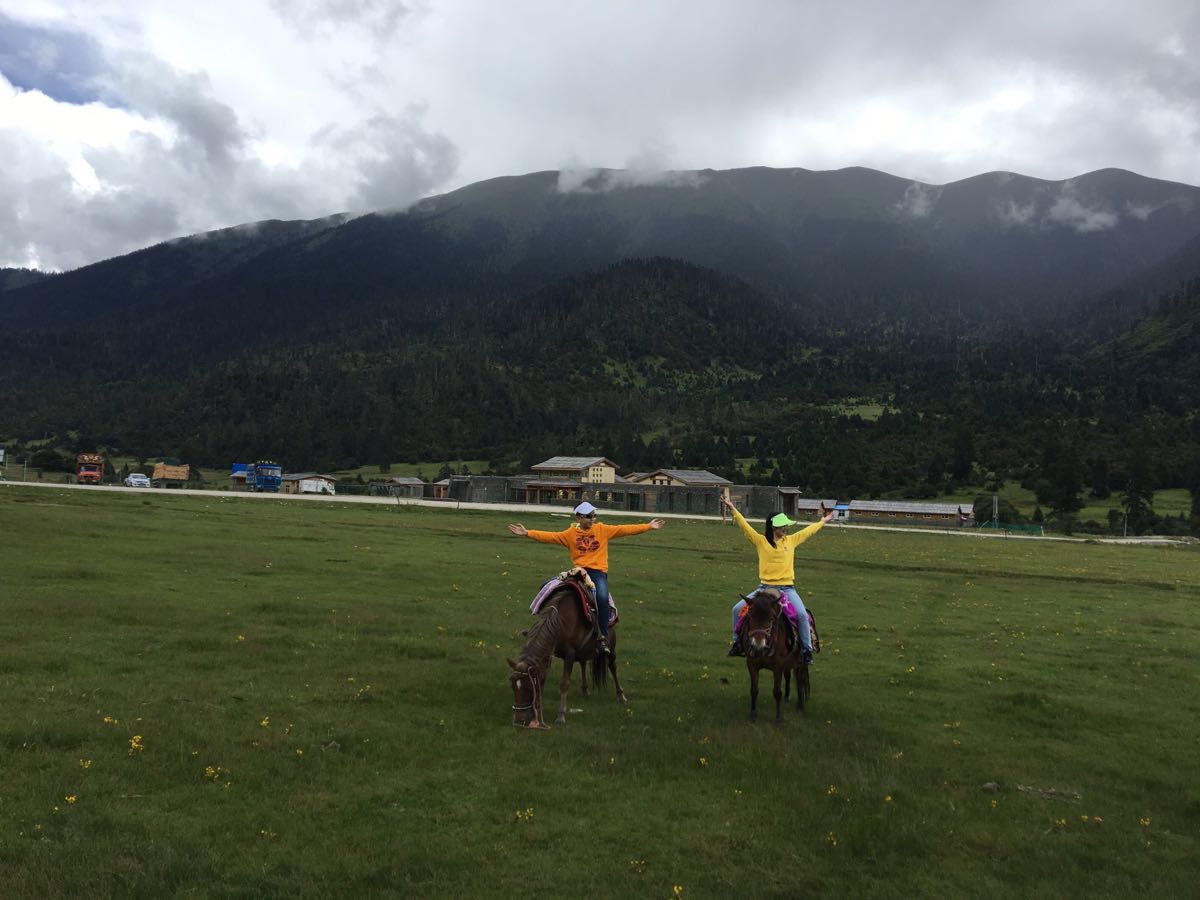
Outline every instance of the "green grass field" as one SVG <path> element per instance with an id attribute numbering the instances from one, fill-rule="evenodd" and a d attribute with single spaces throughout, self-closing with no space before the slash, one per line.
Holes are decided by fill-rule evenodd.
<path id="1" fill-rule="evenodd" d="M 1195 547 L 1145 547 L 827 529 L 799 549 L 797 575 L 822 629 L 809 714 L 774 725 L 769 694 L 759 724 L 749 724 L 745 664 L 725 657 L 731 601 L 756 581 L 753 551 L 733 527 L 685 521 L 614 543 L 612 586 L 621 606 L 620 672 L 631 703 L 622 709 L 609 693 L 584 700 L 573 685 L 569 725 L 546 732 L 512 729 L 506 657 L 517 655 L 532 593 L 544 578 L 566 566 L 565 552 L 508 535 L 506 514 L 381 505 L 97 492 L 0 485 L 0 604 L 2 721 L 0 731 L 0 897 L 528 896 L 538 891 L 598 897 L 999 897 L 1194 896 L 1200 877 L 1200 790 L 1194 778 L 1200 731 L 1200 555 Z M 562 520 L 523 513 L 528 527 L 557 528 Z"/>

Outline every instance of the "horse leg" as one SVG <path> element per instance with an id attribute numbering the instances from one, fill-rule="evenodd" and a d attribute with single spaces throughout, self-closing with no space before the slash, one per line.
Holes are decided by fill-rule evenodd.
<path id="1" fill-rule="evenodd" d="M 797 695 L 796 708 L 803 715 L 806 709 L 806 703 L 810 690 L 810 681 L 809 668 L 801 663 L 796 669 L 796 679 Z"/>
<path id="2" fill-rule="evenodd" d="M 573 654 L 568 654 L 564 656 L 563 665 L 563 673 L 560 685 L 560 704 L 556 720 L 556 724 L 561 725 L 566 725 L 567 703 L 567 699 L 571 676 L 571 671 L 574 660 Z"/>
<path id="3" fill-rule="evenodd" d="M 613 679 L 616 690 L 617 699 L 623 705 L 627 703 L 627 699 L 618 679 L 615 646 L 614 640 L 607 663 L 608 669 Z"/>
<path id="4" fill-rule="evenodd" d="M 783 698 L 786 703 L 790 698 L 791 685 L 792 681 L 791 676 L 791 668 L 789 667 L 784 669 L 784 691 Z"/>
<path id="5" fill-rule="evenodd" d="M 782 722 L 781 708 L 782 696 L 781 682 L 783 673 L 782 668 L 777 666 L 773 670 L 774 679 L 773 690 L 773 695 L 776 705 L 776 723 Z"/>
<path id="6" fill-rule="evenodd" d="M 750 688 L 751 710 L 750 717 L 751 721 L 757 721 L 757 702 L 758 690 L 759 670 L 748 663 L 748 668 L 750 676 Z"/>
<path id="7" fill-rule="evenodd" d="M 590 696 L 587 673 L 587 662 L 586 659 L 580 662 L 581 696 L 586 699 Z"/>

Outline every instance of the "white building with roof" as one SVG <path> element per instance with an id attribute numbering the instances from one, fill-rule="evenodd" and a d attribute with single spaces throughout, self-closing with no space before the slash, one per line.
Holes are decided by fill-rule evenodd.
<path id="1" fill-rule="evenodd" d="M 605 457 L 556 456 L 532 467 L 532 471 L 541 479 L 561 478 L 574 479 L 586 484 L 615 483 L 617 479 L 617 464 Z"/>

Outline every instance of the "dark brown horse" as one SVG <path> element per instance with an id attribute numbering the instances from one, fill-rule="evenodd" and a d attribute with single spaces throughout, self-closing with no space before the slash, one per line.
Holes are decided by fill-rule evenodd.
<path id="1" fill-rule="evenodd" d="M 535 624 L 525 632 L 526 643 L 517 661 L 508 659 L 513 697 L 513 726 L 544 728 L 543 695 L 554 655 L 563 660 L 563 671 L 560 683 L 560 700 L 556 723 L 566 725 L 567 697 L 573 663 L 579 661 L 583 667 L 590 660 L 593 666 L 593 679 L 600 688 L 606 684 L 606 671 L 611 672 L 619 702 L 626 703 L 626 697 L 618 681 L 616 661 L 617 643 L 615 625 L 610 626 L 608 644 L 610 652 L 606 654 L 599 649 L 597 628 L 583 614 L 578 590 L 565 579 L 541 604 Z M 584 573 L 571 579 L 591 584 Z M 587 695 L 586 669 L 583 674 L 583 694 Z"/>
<path id="2" fill-rule="evenodd" d="M 802 664 L 802 646 L 798 636 L 793 647 L 789 648 L 786 617 L 781 608 L 781 593 L 773 588 L 764 588 L 743 599 L 747 602 L 746 613 L 740 627 L 739 634 L 750 677 L 751 721 L 757 720 L 757 704 L 760 670 L 770 668 L 774 676 L 773 694 L 776 704 L 776 722 L 782 721 L 781 709 L 784 692 L 781 684 L 786 678 L 788 694 L 790 694 L 792 671 L 796 672 L 797 710 L 803 712 L 810 690 L 808 666 Z"/>

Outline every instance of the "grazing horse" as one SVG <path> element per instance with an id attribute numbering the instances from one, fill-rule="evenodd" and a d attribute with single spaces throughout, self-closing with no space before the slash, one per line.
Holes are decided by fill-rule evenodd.
<path id="1" fill-rule="evenodd" d="M 612 675 L 619 702 L 626 703 L 626 697 L 617 678 L 616 656 L 617 646 L 615 625 L 609 627 L 608 655 L 599 647 L 597 628 L 583 614 L 580 591 L 570 582 L 591 586 L 585 572 L 567 576 L 541 603 L 535 624 L 525 632 L 526 642 L 517 662 L 508 658 L 513 699 L 513 726 L 545 729 L 542 699 L 554 655 L 563 660 L 563 672 L 560 684 L 560 702 L 555 724 L 566 725 L 567 697 L 573 664 L 578 660 L 583 667 L 591 659 L 595 684 L 601 687 L 606 683 L 606 668 Z M 585 670 L 583 693 L 587 695 Z"/>
<path id="2" fill-rule="evenodd" d="M 791 684 L 791 671 L 796 670 L 797 709 L 802 712 L 810 690 L 808 667 L 802 664 L 802 647 L 798 637 L 794 647 L 789 649 L 786 617 L 781 608 L 781 594 L 776 588 L 764 588 L 743 599 L 747 601 L 746 612 L 739 633 L 750 677 L 751 721 L 757 720 L 757 700 L 760 669 L 770 668 L 774 675 L 773 695 L 776 703 L 776 722 L 782 721 L 781 704 L 784 692 L 781 688 L 781 681 L 786 678 L 789 695 Z"/>

